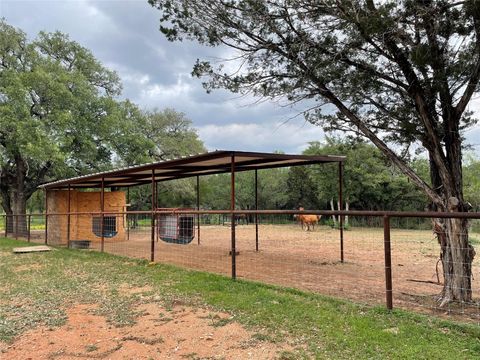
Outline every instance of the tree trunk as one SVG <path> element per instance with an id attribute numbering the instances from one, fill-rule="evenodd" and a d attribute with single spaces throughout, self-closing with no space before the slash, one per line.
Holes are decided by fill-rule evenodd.
<path id="1" fill-rule="evenodd" d="M 345 221 L 344 226 L 347 227 L 349 223 L 349 218 L 347 214 L 345 217 Z M 349 211 L 349 203 L 348 199 L 345 203 L 345 210 L 348 211 Z"/>
<path id="2" fill-rule="evenodd" d="M 6 213 L 7 221 L 7 235 L 14 236 L 26 236 L 28 230 L 27 226 L 26 205 L 27 199 L 24 193 L 19 193 L 16 191 L 11 191 L 14 193 L 10 196 L 11 198 L 11 207 L 9 206 L 2 205 Z"/>
<path id="3" fill-rule="evenodd" d="M 27 188 L 26 184 L 27 176 L 27 167 L 21 156 L 16 156 L 16 166 L 13 171 L 9 171 L 6 169 L 2 169 L 2 178 L 1 176 L 2 183 L 0 189 L 2 205 L 7 215 L 7 235 L 16 236 L 27 236 L 27 227 L 26 204 L 27 201 L 34 192 L 35 188 Z"/>
<path id="4" fill-rule="evenodd" d="M 13 212 L 10 210 L 12 209 L 4 209 L 6 213 L 6 233 L 8 237 L 8 234 L 13 234 L 14 230 L 14 221 Z"/>
<path id="5" fill-rule="evenodd" d="M 13 233 L 13 225 L 14 223 L 12 213 L 13 215 L 13 210 L 11 206 L 11 200 L 9 190 L 7 184 L 8 177 L 4 173 L 0 168 L 0 191 L 1 205 L 5 212 L 6 216 L 6 235 Z"/>
<path id="6" fill-rule="evenodd" d="M 472 280 L 472 264 L 475 254 L 474 248 L 469 244 L 468 237 L 468 224 L 466 219 L 434 219 L 434 231 L 437 236 L 441 249 L 440 256 L 443 268 L 444 285 L 441 293 L 439 297 L 441 307 L 453 301 L 466 302 L 472 302 L 472 296 L 471 284 Z"/>
<path id="7" fill-rule="evenodd" d="M 455 301 L 462 302 L 472 302 L 472 263 L 476 253 L 473 247 L 469 242 L 468 231 L 468 219 L 443 218 L 432 219 L 434 232 L 437 237 L 440 247 L 440 259 L 442 264 L 444 281 L 443 288 L 438 299 L 441 307 Z M 443 198 L 448 199 L 440 207 L 439 204 L 432 204 L 432 210 L 453 212 L 468 211 L 463 200 L 463 190 L 461 184 L 461 167 L 454 166 L 451 173 L 455 179 L 460 179 L 453 183 L 457 183 L 451 188 L 442 183 L 440 173 L 440 169 L 436 165 L 432 158 L 430 158 L 430 174 L 432 183 L 437 191 Z"/>
<path id="8" fill-rule="evenodd" d="M 334 228 L 338 227 L 337 226 L 337 220 L 335 215 L 332 215 L 333 225 L 334 223 Z M 335 211 L 333 199 L 330 199 L 330 206 L 332 211 Z"/>
<path id="9" fill-rule="evenodd" d="M 26 210 L 26 204 L 27 200 L 24 193 L 16 193 L 13 199 L 14 219 L 13 233 L 21 237 L 25 237 L 28 234 Z"/>

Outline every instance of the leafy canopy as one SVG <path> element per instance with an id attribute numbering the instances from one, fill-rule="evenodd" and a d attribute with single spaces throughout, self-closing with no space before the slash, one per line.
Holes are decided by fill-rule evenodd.
<path id="1" fill-rule="evenodd" d="M 170 41 L 193 40 L 208 46 L 228 46 L 236 62 L 226 61 L 214 64 L 198 59 L 192 74 L 205 78 L 205 89 L 225 88 L 235 92 L 250 93 L 272 99 L 287 99 L 293 103 L 303 102 L 307 119 L 329 130 L 345 130 L 368 138 L 439 207 L 445 207 L 446 200 L 453 196 L 463 200 L 461 166 L 462 140 L 461 131 L 473 125 L 476 119 L 465 109 L 477 90 L 480 77 L 480 2 L 472 0 L 455 2 L 442 0 L 422 1 L 293 0 L 277 1 L 242 0 L 208 0 L 195 2 L 183 0 L 148 0 L 152 5 L 161 11 L 161 30 Z M 404 159 L 412 145 L 425 150 L 431 163 L 432 186 L 423 180 Z M 331 104 L 338 110 L 333 114 Z"/>
<path id="2" fill-rule="evenodd" d="M 142 111 L 129 100 L 120 101 L 121 85 L 118 75 L 101 64 L 90 51 L 60 32 L 50 33 L 40 32 L 36 39 L 29 41 L 24 32 L 0 20 L 0 193 L 3 207 L 7 211 L 24 211 L 20 208 L 13 209 L 15 203 L 25 203 L 40 183 L 55 179 L 103 170 L 120 165 L 130 165 L 204 151 L 203 145 L 185 115 L 170 109 L 162 111 Z"/>

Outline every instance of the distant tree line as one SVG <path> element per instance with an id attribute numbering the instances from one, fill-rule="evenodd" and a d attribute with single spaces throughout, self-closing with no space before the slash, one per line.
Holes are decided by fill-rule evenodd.
<path id="1" fill-rule="evenodd" d="M 343 139 L 327 137 L 324 142 L 311 142 L 303 154 L 310 155 L 345 155 L 343 195 L 344 199 L 343 207 L 352 210 L 375 210 L 424 211 L 429 202 L 424 193 L 384 157 L 376 147 L 358 139 L 349 138 Z M 305 209 L 338 209 L 338 164 L 321 164 L 286 168 L 258 170 L 258 199 L 259 209 L 295 209 L 302 205 Z M 158 199 L 160 207 L 196 207 L 196 179 L 192 178 L 175 180 L 158 184 Z M 200 187 L 201 207 L 205 209 L 230 209 L 230 174 L 225 174 L 200 177 Z M 475 210 L 480 210 L 480 161 L 471 153 L 468 157 L 464 165 L 465 180 L 465 196 Z M 254 180 L 254 171 L 237 173 L 236 178 L 236 209 L 254 209 L 255 203 Z M 150 187 L 146 186 L 130 190 L 131 202 L 137 210 L 148 210 L 150 206 Z M 420 157 L 410 160 L 410 166 L 428 182 L 428 161 Z"/>

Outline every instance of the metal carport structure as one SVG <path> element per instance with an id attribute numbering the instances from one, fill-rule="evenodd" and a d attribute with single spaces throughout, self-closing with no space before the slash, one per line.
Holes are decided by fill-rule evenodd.
<path id="1" fill-rule="evenodd" d="M 258 170 L 285 167 L 329 163 L 338 163 L 339 204 L 342 211 L 343 195 L 343 170 L 344 156 L 320 155 L 300 155 L 238 151 L 216 150 L 216 151 L 163 161 L 134 166 L 65 179 L 47 183 L 39 186 L 46 191 L 45 197 L 46 201 L 45 208 L 48 209 L 47 198 L 47 191 L 52 190 L 68 189 L 68 224 L 67 239 L 69 243 L 70 231 L 70 215 L 72 215 L 70 207 L 70 189 L 100 188 L 100 212 L 102 228 L 102 251 L 104 241 L 103 237 L 104 195 L 105 188 L 129 187 L 146 184 L 151 184 L 152 199 L 151 204 L 152 217 L 151 238 L 151 261 L 154 261 L 155 233 L 155 213 L 157 206 L 156 184 L 160 182 L 184 178 L 196 177 L 197 181 L 196 191 L 197 199 L 197 210 L 200 210 L 199 177 L 209 175 L 225 173 L 231 173 L 231 192 L 230 210 L 233 218 L 235 207 L 235 174 L 239 172 L 255 170 L 255 210 L 258 211 Z M 232 275 L 235 279 L 235 221 L 231 221 L 232 263 Z M 340 220 L 340 246 L 341 260 L 343 263 L 343 219 L 341 215 Z M 258 216 L 256 212 L 255 216 L 256 234 L 256 250 L 258 250 Z M 200 245 L 200 227 L 199 214 L 197 214 L 198 241 Z M 46 219 L 45 239 L 48 232 L 48 223 Z M 45 218 L 48 219 L 48 211 Z"/>

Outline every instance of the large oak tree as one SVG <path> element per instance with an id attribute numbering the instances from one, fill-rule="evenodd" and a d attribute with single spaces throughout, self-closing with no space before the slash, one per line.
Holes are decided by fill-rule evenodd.
<path id="1" fill-rule="evenodd" d="M 7 214 L 25 214 L 26 202 L 37 189 L 38 185 L 49 180 L 110 168 L 114 160 L 129 164 L 148 160 L 148 150 L 153 149 L 153 143 L 144 138 L 138 125 L 144 118 L 143 114 L 132 102 L 116 100 L 122 87 L 116 73 L 105 68 L 89 51 L 60 32 L 50 33 L 41 32 L 36 39 L 30 42 L 22 31 L 0 20 L 0 197 L 1 205 Z M 19 232 L 25 231 L 25 217 L 21 216 L 19 220 Z M 15 221 L 9 221 L 8 230 L 14 231 Z"/>
<path id="2" fill-rule="evenodd" d="M 375 145 L 428 196 L 433 208 L 440 211 L 468 211 L 463 195 L 462 162 L 462 131 L 476 121 L 466 109 L 478 87 L 480 75 L 480 1 L 412 0 L 396 1 L 352 0 L 208 0 L 200 1 L 178 0 L 149 0 L 150 4 L 161 11 L 161 31 L 172 41 L 187 39 L 209 46 L 225 46 L 231 49 L 233 61 L 212 63 L 198 60 L 193 73 L 206 78 L 205 85 L 208 91 L 217 88 L 225 88 L 234 92 L 249 93 L 272 99 L 284 98 L 298 104 L 304 101 L 308 120 L 329 130 L 347 130 L 368 138 Z M 439 299 L 442 305 L 454 300 L 471 301 L 472 262 L 475 253 L 468 240 L 467 220 L 435 219 L 435 229 L 440 243 L 444 277 L 444 287 Z M 429 156 L 431 182 L 425 182 L 407 163 L 402 156 L 412 146 L 420 146 Z M 331 112 L 332 104 L 338 113 Z"/>

